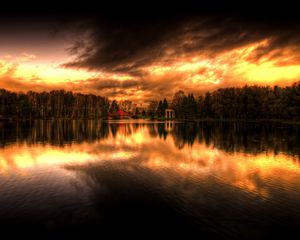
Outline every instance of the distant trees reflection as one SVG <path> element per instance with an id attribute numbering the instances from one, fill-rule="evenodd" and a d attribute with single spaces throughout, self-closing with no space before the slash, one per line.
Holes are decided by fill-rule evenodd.
<path id="1" fill-rule="evenodd" d="M 194 123 L 184 124 L 179 124 L 174 126 L 174 130 L 172 134 L 178 147 L 182 147 L 187 144 L 189 145 L 193 145 L 195 141 L 204 143 L 208 146 L 212 146 L 230 152 L 236 152 L 257 153 L 265 151 L 272 151 L 276 153 L 281 152 L 287 153 L 293 155 L 300 155 L 300 126 L 294 125 L 287 125 L 276 123 L 258 123 L 236 122 L 206 121 L 198 124 Z"/>
<path id="2" fill-rule="evenodd" d="M 39 120 L 35 121 L 5 122 L 0 123 L 0 143 L 2 147 L 12 143 L 43 144 L 48 144 L 62 146 L 66 144 L 97 141 L 102 139 L 115 138 L 119 135 L 130 136 L 142 129 L 148 131 L 150 138 L 158 138 L 166 140 L 170 138 L 174 140 L 175 146 L 180 149 L 186 146 L 192 146 L 197 142 L 230 152 L 236 152 L 257 153 L 265 151 L 282 152 L 292 155 L 300 156 L 300 125 L 294 125 L 282 124 L 274 122 L 263 123 L 210 121 L 183 123 L 168 122 L 160 123 L 110 123 L 102 121 L 92 120 Z"/>
<path id="3" fill-rule="evenodd" d="M 106 123 L 98 121 L 80 120 L 38 120 L 36 121 L 21 121 L 10 123 L 0 123 L 0 141 L 2 146 L 10 143 L 19 142 L 26 142 L 27 144 L 46 143 L 44 144 L 61 145 L 61 146 L 75 142 L 92 142 L 98 139 L 108 138 L 109 129 Z"/>

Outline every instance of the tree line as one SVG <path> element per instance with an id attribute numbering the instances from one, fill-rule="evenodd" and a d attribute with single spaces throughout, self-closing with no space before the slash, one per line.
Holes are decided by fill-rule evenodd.
<path id="1" fill-rule="evenodd" d="M 171 103 L 171 106 L 175 111 L 176 118 L 183 119 L 211 118 L 222 119 L 300 119 L 300 81 L 290 86 L 284 87 L 274 86 L 276 87 L 249 86 L 225 88 L 219 89 L 213 92 L 207 92 L 204 96 L 200 96 L 196 99 L 193 94 L 184 95 L 186 94 L 182 91 L 178 91 L 174 96 Z"/>
<path id="2" fill-rule="evenodd" d="M 18 118 L 24 118 L 28 119 L 41 118 L 45 119 L 48 118 L 103 118 L 107 117 L 109 106 L 109 102 L 107 98 L 90 94 L 73 93 L 69 91 L 60 90 L 56 90 L 49 92 L 43 92 L 39 93 L 31 91 L 24 93 L 17 93 L 5 90 L 6 89 L 0 89 L 0 115 L 7 115 Z"/>
<path id="3" fill-rule="evenodd" d="M 116 112 L 119 108 L 130 112 L 133 117 L 144 117 L 160 119 L 164 119 L 165 111 L 168 108 L 172 108 L 175 112 L 176 119 L 199 119 L 204 118 L 227 119 L 300 119 L 300 81 L 290 86 L 284 87 L 277 86 L 273 87 L 251 86 L 222 88 L 212 92 L 208 92 L 201 96 L 195 97 L 193 93 L 186 94 L 182 91 L 177 91 L 169 103 L 166 98 L 159 101 L 151 101 L 146 109 L 137 108 L 133 109 L 131 101 L 120 102 L 120 104 L 114 99 L 111 103 L 107 98 L 90 94 L 73 93 L 69 91 L 59 90 L 38 93 L 31 91 L 24 93 L 15 93 L 4 89 L 0 89 L 0 115 L 9 115 L 18 118 L 26 118 L 30 119 L 39 118 L 45 119 L 50 118 L 107 118 L 109 112 Z"/>

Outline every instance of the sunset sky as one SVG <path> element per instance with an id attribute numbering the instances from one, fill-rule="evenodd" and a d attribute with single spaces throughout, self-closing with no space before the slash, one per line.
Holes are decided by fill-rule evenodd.
<path id="1" fill-rule="evenodd" d="M 92 10 L 93 6 L 81 9 L 80 7 L 66 11 L 49 11 L 45 14 L 36 15 L 33 11 L 26 11 L 26 14 L 10 13 L 1 16 L 0 23 L 0 87 L 15 91 L 47 91 L 55 89 L 64 89 L 76 92 L 91 93 L 118 99 L 129 99 L 142 102 L 165 96 L 169 98 L 178 90 L 200 94 L 223 87 L 250 85 L 288 85 L 300 80 L 300 22 L 292 5 L 287 9 L 280 6 L 270 9 L 268 5 L 255 5 L 259 1 L 250 2 L 248 7 L 236 8 L 212 0 L 212 4 L 196 4 L 183 9 L 179 7 L 155 12 L 150 7 L 143 11 L 112 11 L 111 7 L 107 9 L 103 6 L 97 6 L 99 11 Z"/>

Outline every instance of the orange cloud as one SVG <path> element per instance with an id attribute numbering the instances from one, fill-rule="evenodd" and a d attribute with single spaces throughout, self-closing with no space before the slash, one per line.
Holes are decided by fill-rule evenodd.
<path id="1" fill-rule="evenodd" d="M 207 91 L 211 91 L 223 87 L 249 85 L 257 84 L 260 85 L 288 85 L 300 79 L 300 65 L 289 49 L 285 47 L 281 54 L 274 54 L 273 50 L 262 55 L 262 49 L 267 48 L 270 44 L 270 39 L 264 39 L 259 41 L 216 54 L 212 54 L 205 52 L 192 52 L 189 54 L 174 56 L 166 62 L 165 59 L 158 60 L 149 65 L 138 68 L 140 74 L 136 76 L 126 73 L 122 73 L 99 70 L 90 70 L 71 68 L 67 68 L 58 64 L 54 65 L 42 63 L 38 63 L 38 57 L 33 54 L 24 53 L 16 57 L 10 55 L 4 56 L 0 62 L 0 75 L 1 87 L 16 91 L 25 91 L 29 90 L 40 91 L 56 89 L 64 89 L 79 92 L 97 94 L 118 99 L 129 99 L 141 102 L 164 96 L 171 98 L 176 91 L 181 90 L 197 94 L 201 94 Z"/>

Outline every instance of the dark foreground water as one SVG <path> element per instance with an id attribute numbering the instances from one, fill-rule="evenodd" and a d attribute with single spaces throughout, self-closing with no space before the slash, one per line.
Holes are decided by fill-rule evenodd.
<path id="1" fill-rule="evenodd" d="M 286 239 L 300 232 L 300 126 L 269 123 L 236 123 L 206 122 L 198 124 L 192 123 L 115 122 L 109 123 L 90 121 L 36 121 L 19 123 L 0 123 L 0 226 L 2 234 L 17 235 L 55 239 L 59 238 L 90 237 L 94 239 L 109 239 L 116 236 L 124 237 L 153 238 L 179 236 L 183 239 L 210 239 L 216 238 L 235 239 L 256 239 L 279 238 Z"/>

